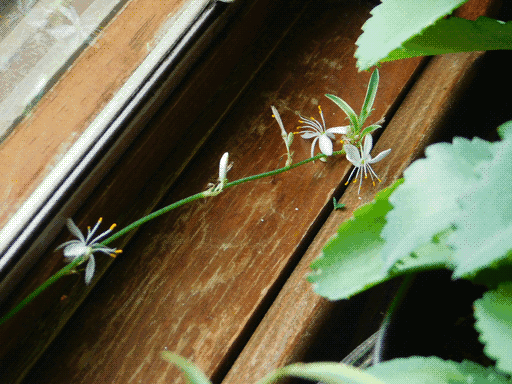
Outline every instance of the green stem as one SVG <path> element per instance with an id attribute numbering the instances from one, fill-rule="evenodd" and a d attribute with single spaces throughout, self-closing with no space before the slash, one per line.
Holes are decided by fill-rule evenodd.
<path id="1" fill-rule="evenodd" d="M 208 196 L 203 192 L 201 192 L 183 199 L 179 201 L 169 205 L 146 216 L 130 224 L 117 232 L 103 241 L 101 245 L 106 245 L 124 235 L 130 231 L 138 227 L 151 220 L 183 205 L 191 202 L 198 199 L 203 198 Z"/>
<path id="2" fill-rule="evenodd" d="M 232 182 L 226 183 L 225 188 L 227 188 L 241 184 L 250 181 L 266 177 L 273 176 L 286 171 L 290 170 L 308 163 L 327 156 L 321 153 L 313 157 L 291 165 L 272 171 L 267 172 L 260 174 L 240 179 Z M 345 154 L 345 150 L 342 150 L 333 152 L 333 155 Z"/>
<path id="3" fill-rule="evenodd" d="M 387 311 L 384 319 L 378 331 L 378 335 L 373 353 L 373 364 L 377 364 L 381 362 L 382 356 L 382 350 L 384 346 L 384 342 L 386 335 L 388 329 L 392 319 L 398 308 L 401 304 L 407 293 L 413 281 L 416 276 L 416 273 L 412 273 L 405 276 L 404 280 L 401 285 Z"/>
<path id="4" fill-rule="evenodd" d="M 101 244 L 106 245 L 119 238 L 134 229 L 174 209 L 198 199 L 214 196 L 206 190 L 178 201 L 154 212 L 128 225 L 103 241 Z M 53 275 L 9 312 L 0 319 L 0 325 L 12 317 L 47 288 L 62 277 L 72 273 L 75 266 L 83 262 L 83 258 L 79 257 Z M 225 184 L 223 189 L 229 188 L 246 182 L 276 175 L 295 168 L 326 156 L 321 153 L 313 157 L 291 165 L 275 170 L 247 177 L 231 182 Z M 343 150 L 333 152 L 334 155 L 345 154 Z"/>
<path id="5" fill-rule="evenodd" d="M 208 193 L 204 192 L 200 192 L 160 209 L 128 225 L 103 241 L 102 244 L 107 245 L 113 241 L 124 235 L 128 232 L 140 226 L 149 221 L 183 205 L 198 199 L 209 197 Z M 224 189 L 232 187 L 246 182 L 276 175 L 303 165 L 326 156 L 321 153 L 313 157 L 291 165 L 271 171 L 243 178 L 224 184 Z M 342 150 L 333 152 L 333 156 L 346 153 Z"/>
<path id="6" fill-rule="evenodd" d="M 64 276 L 74 273 L 74 267 L 81 263 L 84 259 L 82 257 L 78 257 L 70 263 L 53 275 L 30 294 L 15 307 L 4 316 L 0 320 L 0 325 L 2 324 L 12 317 L 29 303 L 47 288 L 53 284 L 59 279 Z"/>

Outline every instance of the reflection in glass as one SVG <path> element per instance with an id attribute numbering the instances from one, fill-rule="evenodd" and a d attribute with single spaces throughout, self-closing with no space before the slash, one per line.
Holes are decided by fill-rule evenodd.
<path id="1" fill-rule="evenodd" d="M 55 82 L 57 78 L 71 62 L 77 50 L 93 45 L 102 25 L 119 9 L 121 0 L 0 0 L 0 141 L 4 139 L 17 122 L 29 114 L 32 108 Z"/>

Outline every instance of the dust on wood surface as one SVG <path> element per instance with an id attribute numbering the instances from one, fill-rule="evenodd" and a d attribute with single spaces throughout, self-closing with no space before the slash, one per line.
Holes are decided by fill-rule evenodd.
<path id="1" fill-rule="evenodd" d="M 104 382 L 119 381 L 180 382 L 179 370 L 160 360 L 159 352 L 166 348 L 191 358 L 210 376 L 222 371 L 229 355 L 239 350 L 264 309 L 268 306 L 317 229 L 317 223 L 332 203 L 332 197 L 351 165 L 341 157 L 324 164 L 319 161 L 281 175 L 229 189 L 216 198 L 191 204 L 165 216 L 146 227 L 125 250 L 112 271 L 107 274 L 50 349 L 28 380 L 52 382 Z M 285 150 L 277 124 L 271 115 L 270 104 L 278 108 L 287 130 L 295 130 L 298 118 L 296 111 L 319 119 L 317 105 L 321 102 L 328 126 L 346 124 L 345 115 L 322 95 L 329 93 L 338 95 L 358 109 L 362 106 L 370 73 L 357 73 L 353 56 L 355 40 L 369 11 L 369 6 L 330 3 L 330 11 L 316 4 L 305 10 L 287 34 L 276 53 L 258 74 L 247 92 L 233 108 L 213 137 L 181 177 L 178 185 L 168 191 L 167 204 L 201 190 L 216 176 L 219 158 L 227 150 L 234 165 L 229 174 L 231 180 L 284 166 L 284 159 L 279 160 Z M 419 62 L 415 61 L 385 66 L 381 72 L 382 81 L 371 122 L 383 117 L 394 104 Z M 311 142 L 296 137 L 293 147 L 296 162 L 309 157 Z M 274 36 L 273 30 L 268 30 L 267 39 Z"/>

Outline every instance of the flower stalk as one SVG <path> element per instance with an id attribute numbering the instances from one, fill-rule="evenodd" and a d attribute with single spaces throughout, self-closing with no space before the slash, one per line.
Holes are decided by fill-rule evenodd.
<path id="1" fill-rule="evenodd" d="M 96 243 L 95 246 L 107 248 L 107 245 L 131 231 L 144 224 L 170 211 L 196 200 L 213 196 L 210 189 L 205 191 L 195 194 L 171 204 L 152 213 L 130 224 L 99 243 Z M 40 294 L 47 288 L 63 277 L 75 273 L 77 266 L 89 260 L 90 255 L 85 254 L 74 257 L 70 263 L 53 275 L 10 311 L 0 319 L 0 325 L 4 323 L 11 318 Z M 222 190 L 251 181 L 273 176 L 325 157 L 323 152 L 311 158 L 271 171 L 243 178 L 230 182 L 223 182 Z M 333 152 L 333 155 L 338 155 L 345 154 L 344 150 Z M 225 162 L 226 166 L 226 174 L 229 169 L 226 156 Z M 60 247 L 65 246 L 70 244 L 65 243 Z M 93 235 L 94 231 L 89 231 Z"/>
<path id="2" fill-rule="evenodd" d="M 372 75 L 368 88 L 366 97 L 360 116 L 356 115 L 352 108 L 344 100 L 332 95 L 325 95 L 340 107 L 347 115 L 350 121 L 350 125 L 327 128 L 321 107 L 318 106 L 321 122 L 312 117 L 308 119 L 301 116 L 299 132 L 287 133 L 277 109 L 271 105 L 272 113 L 281 130 L 281 134 L 287 150 L 287 159 L 285 167 L 255 175 L 228 182 L 227 174 L 231 167 L 228 152 L 223 154 L 219 163 L 219 175 L 217 184 L 204 191 L 185 198 L 156 211 L 134 222 L 105 239 L 114 230 L 115 224 L 97 237 L 93 237 L 101 222 L 101 217 L 92 230 L 89 228 L 85 237 L 70 218 L 67 222 L 67 227 L 76 238 L 60 245 L 57 249 L 64 248 L 64 254 L 69 264 L 52 276 L 10 311 L 0 319 L 0 325 L 12 317 L 48 287 L 62 277 L 77 272 L 76 267 L 83 263 L 87 262 L 85 270 L 85 281 L 88 286 L 92 280 L 95 269 L 95 263 L 94 252 L 101 252 L 114 257 L 122 251 L 106 246 L 136 228 L 172 210 L 199 199 L 216 196 L 228 188 L 247 182 L 267 177 L 271 177 L 283 172 L 293 169 L 318 159 L 325 161 L 327 156 L 346 154 L 347 159 L 356 167 L 349 176 L 349 181 L 357 169 L 355 181 L 364 174 L 366 178 L 369 172 L 373 182 L 374 176 L 380 183 L 380 179 L 369 165 L 383 159 L 391 150 L 389 149 L 372 158 L 370 154 L 373 145 L 371 131 L 380 128 L 379 122 L 360 131 L 366 119 L 371 113 L 379 79 L 377 69 Z M 300 134 L 303 139 L 313 139 L 310 158 L 293 164 L 290 149 L 295 134 Z M 343 134 L 346 141 L 342 150 L 334 152 L 332 142 L 335 138 L 334 134 Z M 322 152 L 314 156 L 314 149 L 317 141 Z M 341 208 L 343 204 L 338 204 L 334 198 L 333 202 L 335 209 Z M 357 148 L 354 144 L 359 145 L 361 152 Z M 67 17 L 72 20 L 71 13 Z M 364 138 L 364 145 L 360 144 Z M 359 185 L 359 193 L 362 180 Z"/>
<path id="3" fill-rule="evenodd" d="M 292 157 L 293 153 L 290 152 L 290 147 L 293 141 L 294 137 L 294 136 L 293 132 L 287 133 L 285 129 L 281 118 L 279 113 L 275 107 L 271 106 L 272 111 L 273 113 L 272 118 L 273 116 L 276 120 L 281 130 L 281 136 L 285 144 L 287 151 L 287 159 L 285 165 L 286 166 L 288 166 L 292 164 Z"/>

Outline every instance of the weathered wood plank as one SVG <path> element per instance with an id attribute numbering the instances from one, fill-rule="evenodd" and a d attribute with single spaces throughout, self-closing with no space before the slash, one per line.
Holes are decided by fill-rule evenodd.
<path id="1" fill-rule="evenodd" d="M 183 84 L 180 94 L 167 101 L 164 109 L 148 123 L 151 128 L 144 131 L 90 198 L 86 208 L 76 214 L 75 222 L 83 229 L 103 215 L 105 223 L 117 222 L 122 227 L 152 211 L 181 173 L 186 165 L 213 132 L 218 124 L 219 117 L 237 97 L 250 79 L 279 42 L 279 38 L 288 28 L 289 19 L 281 18 L 280 22 L 268 27 L 268 14 L 279 13 L 282 3 L 259 1 L 245 6 L 239 2 L 235 5 L 243 11 L 227 33 L 226 37 L 213 46 L 211 51 L 196 68 L 178 68 L 188 72 L 189 81 Z M 24 375 L 46 348 L 91 290 L 83 285 L 83 277 L 71 276 L 59 281 L 16 317 L 0 328 L 0 369 L 3 379 L 10 382 Z M 4 313 L 8 308 L 13 306 L 64 265 L 62 254 L 52 251 L 56 246 L 70 237 L 66 230 L 42 258 L 3 308 Z M 112 259 L 99 257 L 96 261 L 96 276 L 101 276 L 111 263 Z M 270 41 L 265 34 L 262 40 L 260 31 L 271 28 L 274 39 Z M 114 244 L 122 249 L 134 232 Z M 304 8 L 303 1 L 296 1 L 288 7 Z M 245 28 L 258 33 L 241 34 Z M 219 86 L 226 83 L 219 92 Z M 238 60 L 244 63 L 238 66 Z M 64 292 L 66 297 L 61 301 Z"/>
<path id="2" fill-rule="evenodd" d="M 347 204 L 348 210 L 333 211 L 313 241 L 303 257 L 223 381 L 224 384 L 253 382 L 279 367 L 302 360 L 308 347 L 312 345 L 335 306 L 347 306 L 347 302 L 336 303 L 328 301 L 315 294 L 305 278 L 310 272 L 309 264 L 320 255 L 324 244 L 335 234 L 340 223 L 351 217 L 354 209 L 372 200 L 375 192 L 369 183 L 362 187 L 359 201 L 357 193 L 358 185 L 350 184 L 339 202 Z M 404 170 L 413 160 L 422 155 L 425 147 L 430 144 L 441 134 L 452 107 L 462 96 L 477 72 L 483 53 L 447 55 L 433 58 L 426 67 L 376 144 L 373 154 L 392 147 L 392 153 L 381 163 L 376 164 L 374 168 L 383 181 L 381 187 L 388 186 L 401 176 Z M 354 319 L 348 311 L 345 320 L 361 323 L 355 337 L 339 335 L 352 341 L 359 336 L 359 343 L 378 329 L 368 329 L 369 318 L 387 305 L 382 299 L 386 293 L 374 290 L 368 299 L 371 303 L 362 317 Z M 461 17 L 471 18 L 494 11 L 494 5 L 490 2 L 485 3 L 469 2 L 458 12 Z M 382 75 L 382 82 L 386 82 L 386 75 Z M 380 102 L 379 93 L 375 104 Z M 388 69 L 385 63 L 382 72 Z"/>
<path id="3" fill-rule="evenodd" d="M 213 378 L 222 377 L 297 262 L 322 218 L 331 206 L 333 191 L 338 188 L 349 167 L 343 159 L 332 159 L 328 164 L 318 162 L 288 173 L 228 190 L 216 198 L 184 207 L 145 227 L 100 283 L 28 378 L 26 382 L 182 382 L 177 370 L 159 359 L 159 352 L 165 347 L 191 358 Z M 343 4 L 329 1 L 321 5 L 316 2 L 303 13 L 296 9 L 294 15 L 300 18 L 282 43 L 279 51 L 255 78 L 250 88 L 228 114 L 220 128 L 182 176 L 179 183 L 168 191 L 166 204 L 204 189 L 208 181 L 216 177 L 218 162 L 223 152 L 228 151 L 235 165 L 228 176 L 231 180 L 283 166 L 284 161 L 279 159 L 284 150 L 278 127 L 271 115 L 269 104 L 277 105 L 288 130 L 297 124 L 296 110 L 316 117 L 318 103 L 326 92 L 338 94 L 354 106 L 360 106 L 364 98 L 369 73 L 357 73 L 353 57 L 354 43 L 371 7 L 360 4 Z M 374 115 L 376 120 L 387 113 L 417 67 L 419 60 L 385 66 L 381 74 L 383 79 Z M 169 163 L 163 162 L 155 177 L 148 181 L 147 191 L 154 191 L 172 173 L 176 154 L 169 153 Z M 341 124 L 346 116 L 327 101 L 322 103 L 329 125 Z M 294 147 L 296 161 L 309 157 L 310 143 L 297 137 Z M 267 16 L 278 25 L 287 10 L 282 8 L 281 13 Z M 271 28 L 266 30 L 264 41 L 275 41 L 276 32 Z M 130 181 L 124 173 L 123 181 Z"/>
<path id="4" fill-rule="evenodd" d="M 305 278 L 310 271 L 308 266 L 320 253 L 327 240 L 334 235 L 340 223 L 351 217 L 353 210 L 372 199 L 375 191 L 369 182 L 362 186 L 361 193 L 362 200 L 358 200 L 357 190 L 359 186 L 351 183 L 339 202 L 347 204 L 348 210 L 333 211 L 286 284 L 223 382 L 228 383 L 251 382 L 255 378 L 262 377 L 272 369 L 300 360 L 328 317 L 335 304 L 316 295 Z M 461 84 L 468 84 L 466 80 L 481 54 L 474 53 L 452 57 L 435 58 L 414 88 L 375 146 L 374 154 L 391 147 L 392 151 L 385 162 L 377 164 L 374 168 L 383 181 L 381 188 L 389 185 L 401 176 L 402 172 L 409 163 L 422 153 L 423 148 L 437 136 L 442 125 L 443 113 L 447 112 L 447 108 L 435 109 L 433 99 L 439 96 L 450 98 Z M 443 75 L 448 64 L 451 69 L 449 78 Z M 425 92 L 432 88 L 431 99 Z M 366 337 L 377 329 L 368 329 Z"/>

